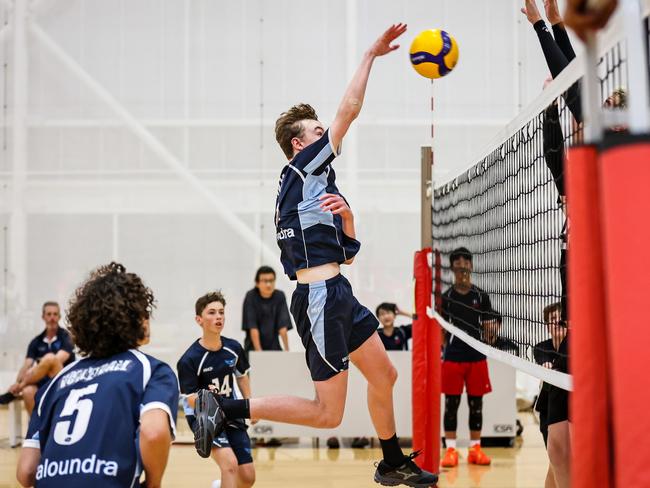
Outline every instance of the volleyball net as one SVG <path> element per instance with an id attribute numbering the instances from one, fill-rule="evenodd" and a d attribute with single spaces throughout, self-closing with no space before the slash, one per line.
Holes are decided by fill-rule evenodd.
<path id="1" fill-rule="evenodd" d="M 545 358 L 554 353 L 566 330 L 568 288 L 566 262 L 569 222 L 567 218 L 564 163 L 568 149 L 582 143 L 581 85 L 585 70 L 583 58 L 577 57 L 543 91 L 536 100 L 500 132 L 483 155 L 461 174 L 435 188 L 432 209 L 433 250 L 437 257 L 434 272 L 434 293 L 436 304 L 435 318 L 448 332 L 489 357 L 500 360 L 556 386 L 571 390 L 571 376 L 548 368 Z M 607 125 L 620 128 L 620 114 L 630 94 L 628 48 L 622 23 L 614 19 L 607 31 L 600 35 L 598 73 L 600 102 L 607 114 Z M 489 310 L 482 310 L 480 323 L 464 323 L 459 316 L 449 317 L 441 310 L 442 294 L 454 285 L 457 273 L 467 271 L 452 269 L 451 252 L 465 247 L 472 255 L 471 282 L 489 296 Z M 645 41 L 649 39 L 647 1 L 645 5 Z M 444 298 L 453 301 L 453 294 Z M 459 307 L 468 307 L 457 301 Z"/>

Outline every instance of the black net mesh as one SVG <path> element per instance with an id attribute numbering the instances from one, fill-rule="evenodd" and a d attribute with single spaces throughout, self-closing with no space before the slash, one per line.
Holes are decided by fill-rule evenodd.
<path id="1" fill-rule="evenodd" d="M 566 311 L 567 292 L 564 269 L 568 222 L 565 213 L 564 166 L 566 149 L 581 141 L 582 129 L 580 122 L 580 87 L 578 81 L 542 111 L 531 115 L 527 122 L 468 170 L 435 190 L 432 216 L 434 249 L 440 252 L 442 265 L 441 282 L 437 288 L 437 298 L 454 284 L 454 275 L 449 258 L 453 250 L 463 247 L 472 252 L 471 282 L 490 296 L 491 314 L 482 314 L 479 322 L 465 323 L 457 316 L 450 319 L 453 324 L 489 346 L 511 353 L 527 360 L 541 362 L 535 346 L 551 338 L 543 311 L 552 304 L 561 304 Z M 622 43 L 616 45 L 601 58 L 598 68 L 603 104 L 617 93 L 625 99 L 627 83 L 626 45 Z"/>

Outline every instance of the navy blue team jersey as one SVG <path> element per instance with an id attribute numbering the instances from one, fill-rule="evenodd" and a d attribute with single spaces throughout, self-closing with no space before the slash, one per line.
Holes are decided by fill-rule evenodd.
<path id="1" fill-rule="evenodd" d="M 235 378 L 244 376 L 248 373 L 250 366 L 244 354 L 242 346 L 235 340 L 221 336 L 222 348 L 216 351 L 212 351 L 205 348 L 196 340 L 183 355 L 177 363 L 177 367 L 181 393 L 187 396 L 195 393 L 200 389 L 208 389 L 211 384 L 222 397 L 233 399 L 243 399 Z M 187 420 L 193 430 L 195 420 L 194 411 L 184 398 L 183 405 Z M 246 422 L 242 419 L 229 421 L 229 425 L 247 429 Z"/>
<path id="2" fill-rule="evenodd" d="M 285 272 L 292 280 L 296 279 L 296 271 L 329 263 L 335 262 L 340 264 L 355 256 L 359 250 L 361 243 L 342 232 L 342 217 L 321 209 L 319 197 L 326 193 L 340 194 L 335 182 L 335 173 L 331 163 L 337 155 L 331 146 L 328 129 L 319 140 L 308 146 L 295 156 L 282 170 L 276 203 L 276 239 L 281 251 L 281 259 Z"/>
<path id="3" fill-rule="evenodd" d="M 62 327 L 58 327 L 56 336 L 48 341 L 45 330 L 30 341 L 25 358 L 30 358 L 36 361 L 40 360 L 44 356 L 49 353 L 55 354 L 61 350 L 68 352 L 70 355 L 64 364 L 64 366 L 69 364 L 74 361 L 75 357 L 73 350 L 74 349 L 70 335 L 68 331 Z"/>
<path id="4" fill-rule="evenodd" d="M 137 350 L 132 350 L 102 359 L 85 358 L 70 364 L 59 373 L 46 388 L 40 389 L 23 447 L 40 449 L 41 456 L 36 475 L 36 487 L 99 488 L 136 486 L 142 470 L 138 445 L 139 420 L 142 413 L 154 409 L 161 409 L 169 415 L 170 428 L 174 437 L 179 394 L 177 380 L 171 368 L 166 364 Z"/>

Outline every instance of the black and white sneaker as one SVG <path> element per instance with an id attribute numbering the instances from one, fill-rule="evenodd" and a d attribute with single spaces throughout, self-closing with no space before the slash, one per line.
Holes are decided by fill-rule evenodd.
<path id="1" fill-rule="evenodd" d="M 435 487 L 438 480 L 438 476 L 419 468 L 412 460 L 419 455 L 421 451 L 416 451 L 405 458 L 405 463 L 396 468 L 387 464 L 383 460 L 378 463 L 374 477 L 374 481 L 384 486 L 394 486 L 403 485 L 416 488 L 422 488 Z"/>
<path id="2" fill-rule="evenodd" d="M 196 421 L 194 433 L 195 447 L 199 455 L 204 458 L 208 458 L 211 453 L 214 438 L 222 432 L 226 424 L 226 417 L 221 407 L 217 396 L 208 390 L 202 389 L 198 391 L 195 406 L 195 411 Z"/>

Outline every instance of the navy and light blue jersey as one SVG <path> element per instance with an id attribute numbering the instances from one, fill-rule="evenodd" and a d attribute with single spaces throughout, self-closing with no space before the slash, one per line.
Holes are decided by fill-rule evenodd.
<path id="1" fill-rule="evenodd" d="M 48 340 L 45 330 L 30 341 L 27 349 L 26 358 L 30 358 L 36 361 L 40 360 L 44 356 L 49 353 L 56 354 L 60 349 L 69 353 L 69 357 L 64 364 L 64 366 L 69 364 L 74 361 L 75 357 L 73 350 L 74 348 L 69 332 L 62 327 L 58 327 L 57 333 L 52 339 Z"/>
<path id="2" fill-rule="evenodd" d="M 137 350 L 131 350 L 106 358 L 99 359 L 85 358 L 66 366 L 37 396 L 36 406 L 31 417 L 24 447 L 40 449 L 41 456 L 36 475 L 36 487 L 58 487 L 77 488 L 88 487 L 101 488 L 139 486 L 138 480 L 142 470 L 139 460 L 138 435 L 141 414 L 149 410 L 160 409 L 168 413 L 171 431 L 174 436 L 179 394 L 176 376 L 168 365 Z"/>
<path id="3" fill-rule="evenodd" d="M 321 138 L 298 153 L 282 170 L 276 203 L 276 239 L 281 251 L 281 260 L 286 274 L 293 280 L 298 270 L 335 262 L 340 264 L 354 257 L 360 249 L 360 243 L 342 232 L 342 217 L 321 209 L 319 197 L 326 193 L 340 194 L 335 182 L 336 176 L 331 164 L 337 155 L 332 147 L 328 129 Z"/>
<path id="4" fill-rule="evenodd" d="M 221 335 L 222 348 L 214 352 L 203 347 L 198 340 L 193 343 L 178 361 L 177 368 L 181 393 L 186 396 L 196 393 L 199 389 L 208 389 L 211 384 L 222 397 L 233 399 L 242 399 L 243 396 L 238 386 L 236 379 L 248 374 L 250 367 L 239 342 Z M 195 420 L 194 411 L 184 397 L 183 401 L 184 409 L 188 423 L 192 427 Z M 236 427 L 247 428 L 244 419 L 238 419 L 228 423 Z"/>

